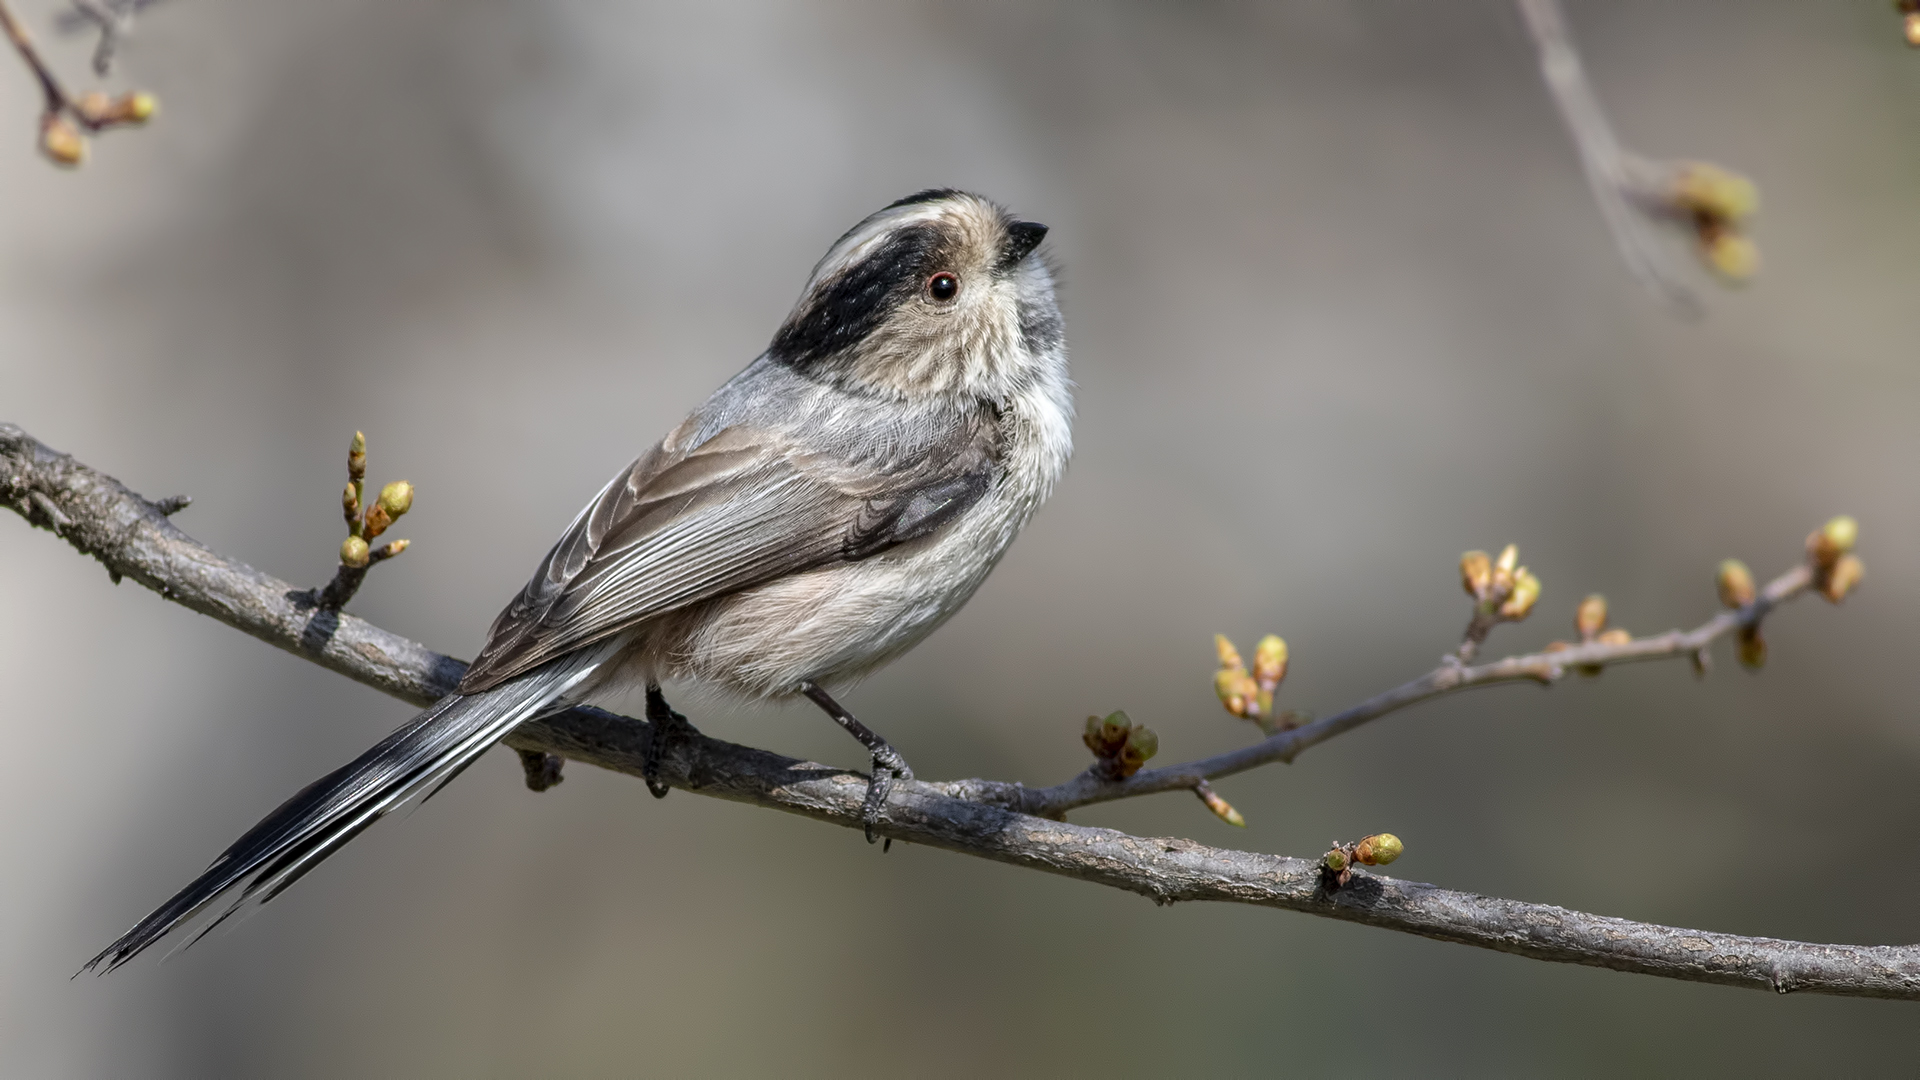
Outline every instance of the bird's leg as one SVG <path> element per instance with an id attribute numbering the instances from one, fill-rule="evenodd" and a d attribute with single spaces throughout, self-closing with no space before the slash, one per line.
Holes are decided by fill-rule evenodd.
<path id="1" fill-rule="evenodd" d="M 646 688 L 646 716 L 651 726 L 651 736 L 643 770 L 643 779 L 650 793 L 657 799 L 666 797 L 670 788 L 658 779 L 660 763 L 671 750 L 673 743 L 682 741 L 697 731 L 684 716 L 672 709 L 665 699 L 658 684 L 649 682 Z"/>
<path id="2" fill-rule="evenodd" d="M 913 779 L 913 774 L 902 756 L 881 737 L 859 721 L 824 690 L 810 680 L 799 684 L 801 692 L 823 710 L 838 724 L 861 743 L 872 754 L 872 773 L 862 809 L 862 817 L 868 842 L 875 842 L 874 829 L 895 779 Z"/>

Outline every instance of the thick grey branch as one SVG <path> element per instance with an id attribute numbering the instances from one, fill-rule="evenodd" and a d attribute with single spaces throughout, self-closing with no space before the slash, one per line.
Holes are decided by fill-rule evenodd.
<path id="1" fill-rule="evenodd" d="M 1548 960 L 1753 988 L 1920 1000 L 1920 947 L 1819 945 L 1671 928 L 1465 893 L 1361 873 L 1342 890 L 1327 892 L 1317 862 L 1212 848 L 1181 839 L 1145 838 L 1036 817 L 1007 808 L 1019 795 L 1018 786 L 969 781 L 947 784 L 899 781 L 877 832 L 886 836 L 1124 889 L 1161 901 L 1216 900 L 1285 908 Z M 16 427 L 0 424 L 0 499 L 36 525 L 54 528 L 75 547 L 170 599 L 409 702 L 426 704 L 451 689 L 464 664 L 348 615 L 300 605 L 291 586 L 211 551 L 173 527 L 154 504 L 70 457 L 53 452 Z M 659 769 L 659 779 L 677 788 L 781 810 L 859 830 L 865 780 L 853 773 L 698 736 L 677 744 Z M 584 707 L 520 729 L 507 741 L 518 750 L 556 754 L 632 775 L 643 773 L 649 728 L 638 720 Z M 1575 649 L 1552 656 L 1565 665 L 1584 659 Z"/>

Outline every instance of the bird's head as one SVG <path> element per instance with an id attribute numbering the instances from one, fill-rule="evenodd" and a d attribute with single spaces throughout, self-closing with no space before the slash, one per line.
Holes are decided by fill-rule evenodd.
<path id="1" fill-rule="evenodd" d="M 866 218 L 840 238 L 816 266 L 802 296 L 769 347 L 772 359 L 849 389 L 907 399 L 1003 398 L 1064 365 L 1063 333 L 1050 270 L 1036 252 L 1047 226 L 1019 220 L 981 196 L 940 188 L 907 197 Z"/>

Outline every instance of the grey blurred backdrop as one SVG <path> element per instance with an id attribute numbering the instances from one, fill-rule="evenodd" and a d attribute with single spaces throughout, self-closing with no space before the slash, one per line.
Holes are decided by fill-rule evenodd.
<path id="1" fill-rule="evenodd" d="M 1633 630 L 1693 624 L 1711 612 L 1714 562 L 1734 554 L 1770 576 L 1831 513 L 1860 517 L 1869 582 L 1842 610 L 1804 601 L 1775 618 L 1765 673 L 1647 665 L 1551 689 L 1494 689 L 1417 709 L 1220 788 L 1252 823 L 1231 831 L 1183 796 L 1084 811 L 1076 820 L 1294 855 L 1386 828 L 1408 842 L 1396 875 L 1644 920 L 1821 941 L 1920 940 L 1920 692 L 1914 333 L 1920 277 L 1920 66 L 1886 4 L 1574 3 L 1570 12 L 1603 96 L 1638 149 L 1729 162 L 1762 184 L 1764 277 L 1690 325 L 1661 312 L 1620 267 L 1507 3 L 984 5 L 175 0 L 145 18 L 119 77 L 158 91 L 165 111 L 150 130 L 103 138 L 84 171 L 59 174 L 32 154 L 33 84 L 0 61 L 0 415 L 153 495 L 194 495 L 178 524 L 215 547 L 299 583 L 330 573 L 345 442 L 365 429 L 374 481 L 413 480 L 412 553 L 375 573 L 353 609 L 442 650 L 471 656 L 496 610 L 596 486 L 762 347 L 826 244 L 866 212 L 925 185 L 969 186 L 1053 226 L 1079 393 L 1078 451 L 1067 481 L 968 610 L 850 700 L 926 774 L 1056 782 L 1082 767 L 1081 717 L 1124 706 L 1181 759 L 1249 740 L 1210 698 L 1210 634 L 1284 633 L 1294 648 L 1284 702 L 1325 713 L 1428 668 L 1463 624 L 1455 555 L 1516 540 L 1548 588 L 1534 621 L 1496 633 L 1496 651 L 1563 637 L 1576 598 L 1599 589 Z M 408 708 L 126 585 L 9 515 L 0 524 L 0 713 L 11 754 L 0 796 L 0 1072 L 17 1077 L 1263 1074 L 1911 1071 L 1920 1016 L 1913 1005 L 1765 995 L 1552 965 L 1268 910 L 1177 906 L 910 846 L 884 857 L 852 833 L 572 767 L 564 787 L 536 797 L 499 750 L 426 808 L 374 830 L 262 914 L 166 962 L 69 982 L 76 967 L 280 800 L 407 717 Z M 858 766 L 856 747 L 809 709 L 698 713 L 710 733 Z M 82 84 L 85 43 L 53 47 Z"/>

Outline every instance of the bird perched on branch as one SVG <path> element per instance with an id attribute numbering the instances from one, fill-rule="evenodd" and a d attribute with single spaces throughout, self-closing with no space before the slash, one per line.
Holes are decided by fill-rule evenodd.
<path id="1" fill-rule="evenodd" d="M 685 724 L 661 696 L 662 682 L 690 682 L 757 699 L 810 698 L 866 746 L 874 764 L 864 809 L 870 841 L 894 779 L 912 777 L 902 757 L 831 698 L 828 688 L 861 678 L 921 641 L 971 597 L 1064 470 L 1071 449 L 1071 404 L 1063 332 L 1049 267 L 1035 251 L 1047 231 L 971 194 L 942 189 L 916 193 L 866 218 L 832 245 L 767 350 L 609 484 L 581 512 L 500 617 L 459 687 L 354 761 L 307 787 L 237 840 L 208 870 L 86 965 L 110 971 L 237 890 L 205 930 L 250 903 L 266 903 L 386 813 L 449 780 L 520 724 L 610 689 L 644 684 L 656 742 L 649 776 L 665 739 Z"/>

